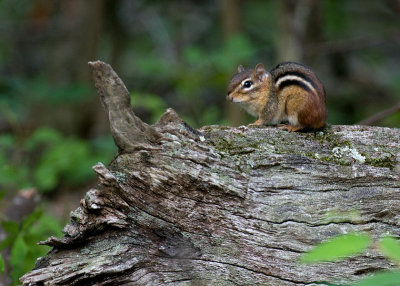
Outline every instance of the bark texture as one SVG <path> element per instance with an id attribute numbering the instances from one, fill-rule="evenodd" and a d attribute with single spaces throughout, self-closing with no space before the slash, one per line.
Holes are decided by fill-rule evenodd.
<path id="1" fill-rule="evenodd" d="M 399 146 L 400 130 L 377 127 L 353 126 L 330 126 L 319 132 L 289 133 L 274 127 L 260 128 L 209 126 L 194 131 L 172 109 L 168 109 L 155 126 L 146 125 L 132 113 L 126 88 L 110 66 L 101 62 L 90 63 L 101 99 L 110 120 L 111 130 L 120 152 L 108 167 L 100 163 L 93 167 L 100 181 L 97 187 L 88 191 L 79 208 L 71 213 L 71 222 L 64 229 L 65 235 L 61 238 L 52 237 L 42 243 L 54 247 L 46 256 L 38 260 L 35 269 L 20 278 L 24 285 L 285 285 L 326 285 L 323 281 L 347 282 L 355 280 L 373 271 L 395 267 L 374 249 L 340 262 L 308 265 L 298 264 L 300 255 L 320 242 L 336 235 L 356 231 L 364 231 L 376 237 L 389 233 L 396 237 L 400 237 L 400 186 L 399 173 L 400 151 Z"/>

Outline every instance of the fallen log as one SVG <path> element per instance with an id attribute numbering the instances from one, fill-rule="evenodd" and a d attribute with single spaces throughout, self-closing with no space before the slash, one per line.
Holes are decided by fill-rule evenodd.
<path id="1" fill-rule="evenodd" d="M 100 163 L 93 167 L 99 178 L 99 185 L 88 191 L 77 210 L 71 213 L 71 221 L 65 228 L 63 238 L 52 237 L 40 243 L 54 247 L 47 255 L 37 261 L 35 269 L 21 277 L 23 285 L 302 285 L 324 285 L 323 281 L 347 282 L 356 280 L 374 271 L 394 268 L 396 266 L 374 249 L 340 262 L 306 265 L 298 263 L 299 257 L 320 242 L 340 234 L 359 231 L 378 237 L 389 233 L 396 237 L 400 237 L 400 129 L 362 126 L 329 126 L 318 132 L 289 133 L 274 127 L 260 128 L 209 126 L 196 130 L 187 125 L 172 109 L 168 109 L 155 125 L 149 126 L 136 117 L 130 106 L 129 94 L 123 83 L 109 65 L 102 62 L 90 62 L 94 81 L 110 123 L 111 131 L 119 151 L 116 157 L 107 167 Z"/>

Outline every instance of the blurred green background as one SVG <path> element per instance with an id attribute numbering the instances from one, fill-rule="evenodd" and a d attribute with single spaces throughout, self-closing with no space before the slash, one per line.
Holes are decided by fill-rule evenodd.
<path id="1" fill-rule="evenodd" d="M 383 111 L 384 116 L 369 120 L 369 124 L 392 127 L 400 127 L 400 0 L 369 1 L 363 0 L 253 0 L 186 1 L 104 0 L 89 1 L 81 0 L 0 0 L 0 180 L 1 210 L 0 246 L 5 263 L 5 273 L 0 274 L 0 283 L 16 283 L 17 277 L 32 268 L 36 258 L 49 250 L 45 247 L 35 245 L 36 241 L 45 239 L 50 235 L 61 235 L 60 231 L 68 219 L 69 211 L 77 207 L 81 196 L 97 182 L 91 167 L 99 161 L 107 164 L 117 152 L 109 132 L 107 120 L 91 81 L 87 62 L 98 59 L 110 63 L 125 83 L 131 94 L 134 112 L 146 122 L 154 124 L 167 107 L 173 107 L 193 128 L 211 124 L 242 125 L 256 120 L 225 100 L 227 84 L 240 63 L 251 68 L 260 62 L 270 69 L 282 61 L 297 61 L 312 67 L 325 86 L 329 113 L 328 122 L 332 124 L 355 124 Z M 10 215 L 15 207 L 14 200 L 19 197 L 34 201 L 30 211 Z M 0 273 L 3 260 L 0 256 Z"/>

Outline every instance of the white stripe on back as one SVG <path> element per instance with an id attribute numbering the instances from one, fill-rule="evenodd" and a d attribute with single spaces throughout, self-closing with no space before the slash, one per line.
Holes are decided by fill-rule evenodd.
<path id="1" fill-rule="evenodd" d="M 300 82 L 307 86 L 313 93 L 317 94 L 316 90 L 314 88 L 311 83 L 304 79 L 298 76 L 294 75 L 287 75 L 280 78 L 279 79 L 276 83 L 275 82 L 276 87 L 280 88 L 279 87 L 284 81 L 291 80 L 295 80 Z"/>

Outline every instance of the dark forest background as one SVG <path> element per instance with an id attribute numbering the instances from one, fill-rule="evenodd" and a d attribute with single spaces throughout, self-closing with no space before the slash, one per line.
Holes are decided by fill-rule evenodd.
<path id="1" fill-rule="evenodd" d="M 0 176 L 1 212 L 0 247 L 3 251 L 0 261 L 0 283 L 16 283 L 17 277 L 31 269 L 37 257 L 47 252 L 48 248 L 34 244 L 50 235 L 61 235 L 60 230 L 68 219 L 69 211 L 75 209 L 84 193 L 96 183 L 91 166 L 100 161 L 107 164 L 117 152 L 110 135 L 107 120 L 91 81 L 87 62 L 98 59 L 110 63 L 124 81 L 131 94 L 134 112 L 146 122 L 154 124 L 167 107 L 173 107 L 192 127 L 214 124 L 237 126 L 250 123 L 255 120 L 225 99 L 227 84 L 240 63 L 251 68 L 260 62 L 269 69 L 283 61 L 297 61 L 312 67 L 326 87 L 329 124 L 355 124 L 360 123 L 391 127 L 400 127 L 400 0 L 369 1 L 363 0 L 269 0 L 170 1 L 88 0 L 0 0 Z M 14 201 L 19 198 L 30 203 L 23 207 Z M 3 257 L 5 261 L 5 275 L 1 274 Z"/>

